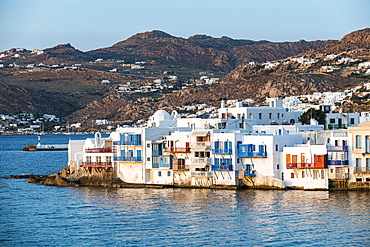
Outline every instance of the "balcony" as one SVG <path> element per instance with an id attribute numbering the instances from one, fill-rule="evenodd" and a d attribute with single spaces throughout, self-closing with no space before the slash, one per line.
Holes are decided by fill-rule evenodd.
<path id="1" fill-rule="evenodd" d="M 173 170 L 176 171 L 187 171 L 189 170 L 189 166 L 187 165 L 178 164 L 174 164 L 173 166 Z"/>
<path id="2" fill-rule="evenodd" d="M 215 154 L 228 154 L 228 155 L 232 154 L 232 149 L 212 149 L 212 153 Z"/>
<path id="3" fill-rule="evenodd" d="M 82 163 L 81 167 L 86 168 L 90 168 L 88 167 L 95 168 L 109 168 L 113 167 L 112 164 L 112 162 L 82 162 Z"/>
<path id="4" fill-rule="evenodd" d="M 370 173 L 370 167 L 355 167 L 354 169 L 354 173 Z"/>
<path id="5" fill-rule="evenodd" d="M 171 158 L 169 161 L 166 161 L 170 163 L 165 163 L 163 159 L 158 162 L 160 163 L 152 163 L 152 168 L 172 168 L 172 162 Z"/>
<path id="6" fill-rule="evenodd" d="M 172 168 L 172 164 L 158 163 L 152 163 L 152 168 Z"/>
<path id="7" fill-rule="evenodd" d="M 194 177 L 212 178 L 213 176 L 213 172 L 209 171 L 193 171 L 195 172 L 191 172 L 191 176 Z"/>
<path id="8" fill-rule="evenodd" d="M 113 145 L 118 145 L 133 146 L 141 146 L 142 144 L 141 145 L 141 140 L 136 140 L 138 141 L 115 141 L 114 140 Z"/>
<path id="9" fill-rule="evenodd" d="M 330 123 L 328 124 L 328 128 L 329 130 L 336 129 L 346 129 L 347 127 L 347 125 L 345 124 L 336 124 Z"/>
<path id="10" fill-rule="evenodd" d="M 246 171 L 244 174 L 245 177 L 255 177 L 256 176 L 255 171 Z"/>
<path id="11" fill-rule="evenodd" d="M 210 164 L 211 162 L 211 158 L 193 158 L 191 161 L 192 164 L 199 165 L 203 165 Z"/>
<path id="12" fill-rule="evenodd" d="M 168 147 L 164 149 L 164 152 L 177 153 L 190 153 L 190 147 Z"/>
<path id="13" fill-rule="evenodd" d="M 348 166 L 348 160 L 327 160 L 327 165 L 343 166 Z"/>
<path id="14" fill-rule="evenodd" d="M 200 150 L 210 149 L 211 147 L 211 142 L 192 142 L 191 144 L 191 148 L 195 149 Z"/>
<path id="15" fill-rule="evenodd" d="M 95 148 L 85 149 L 85 153 L 115 153 L 116 151 L 117 150 L 113 147 L 110 147 L 106 148 Z"/>
<path id="16" fill-rule="evenodd" d="M 142 161 L 142 157 L 125 157 L 122 156 L 118 157 L 114 157 L 114 161 L 132 162 L 140 162 Z"/>
<path id="17" fill-rule="evenodd" d="M 267 158 L 267 152 L 239 152 L 239 157 L 242 158 Z"/>
<path id="18" fill-rule="evenodd" d="M 327 151 L 330 152 L 348 152 L 348 146 L 327 146 Z"/>
<path id="19" fill-rule="evenodd" d="M 249 177 L 255 177 L 256 175 L 255 170 L 248 169 L 250 170 L 240 171 L 238 172 L 239 176 L 242 175 L 240 176 Z"/>
<path id="20" fill-rule="evenodd" d="M 212 165 L 211 167 L 212 171 L 233 171 L 233 166 L 231 165 Z"/>
<path id="21" fill-rule="evenodd" d="M 287 169 L 300 169 L 311 168 L 322 169 L 326 168 L 326 165 L 325 165 L 318 163 L 287 163 L 286 166 Z"/>
<path id="22" fill-rule="evenodd" d="M 162 150 L 152 150 L 152 156 L 156 156 L 154 157 L 162 155 Z"/>
<path id="23" fill-rule="evenodd" d="M 338 180 L 348 180 L 349 176 L 348 173 L 329 173 L 329 177 L 328 177 L 329 179 Z"/>

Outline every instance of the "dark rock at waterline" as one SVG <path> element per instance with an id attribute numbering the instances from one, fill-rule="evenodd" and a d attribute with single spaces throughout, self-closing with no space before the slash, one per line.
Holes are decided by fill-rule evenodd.
<path id="1" fill-rule="evenodd" d="M 25 174 L 23 175 L 10 175 L 6 178 L 22 179 L 29 179 L 31 177 L 36 176 L 32 174 Z"/>

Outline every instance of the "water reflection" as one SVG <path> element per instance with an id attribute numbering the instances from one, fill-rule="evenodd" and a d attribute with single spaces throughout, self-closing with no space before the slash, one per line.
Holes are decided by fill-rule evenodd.
<path id="1" fill-rule="evenodd" d="M 249 243 L 253 238 L 252 245 L 289 245 L 293 243 L 301 245 L 325 245 L 329 233 L 331 244 L 351 243 L 356 240 L 359 245 L 363 245 L 367 240 L 369 224 L 369 192 L 348 192 L 306 191 L 261 191 L 247 190 L 243 191 L 196 189 L 151 189 L 147 188 L 139 189 L 85 188 L 69 188 L 70 197 L 82 199 L 79 209 L 83 211 L 82 215 L 90 214 L 94 216 L 94 220 L 102 216 L 111 218 L 111 223 L 105 223 L 109 229 L 117 225 L 131 237 L 125 240 L 127 244 L 138 243 L 147 243 L 142 238 L 143 234 L 150 239 L 161 239 L 162 243 L 182 243 L 183 239 L 187 239 L 192 243 L 232 243 L 236 240 L 240 243 Z"/>

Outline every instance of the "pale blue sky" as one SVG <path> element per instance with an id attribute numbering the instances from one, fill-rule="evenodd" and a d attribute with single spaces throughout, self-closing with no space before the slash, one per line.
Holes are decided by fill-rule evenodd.
<path id="1" fill-rule="evenodd" d="M 44 49 L 63 43 L 70 43 L 78 49 L 85 51 L 110 46 L 137 33 L 154 30 L 162 30 L 174 36 L 187 38 L 196 34 L 205 34 L 215 37 L 228 36 L 235 39 L 242 39 L 280 41 L 285 41 L 339 39 L 343 36 L 355 30 L 370 27 L 370 0 L 224 0 L 129 0 L 106 0 L 102 1 L 92 0 L 0 0 L 0 51 L 4 51 L 15 47 Z"/>

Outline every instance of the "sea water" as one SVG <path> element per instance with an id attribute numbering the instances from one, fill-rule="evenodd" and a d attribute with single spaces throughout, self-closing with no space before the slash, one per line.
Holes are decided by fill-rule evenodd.
<path id="1" fill-rule="evenodd" d="M 86 187 L 55 187 L 27 183 L 26 179 L 8 179 L 7 175 L 36 174 L 42 175 L 56 173 L 67 164 L 67 151 L 24 152 L 20 150 L 26 145 L 36 144 L 37 136 L 0 136 L 0 246 L 370 246 L 370 193 L 366 191 L 340 192 L 315 191 L 231 190 L 189 189 L 159 189 L 141 188 L 137 189 Z M 60 144 L 67 143 L 69 139 L 83 139 L 91 136 L 46 135 L 41 138 L 43 144 Z"/>

